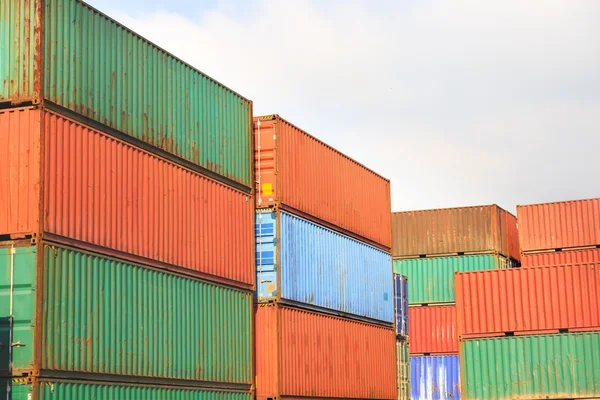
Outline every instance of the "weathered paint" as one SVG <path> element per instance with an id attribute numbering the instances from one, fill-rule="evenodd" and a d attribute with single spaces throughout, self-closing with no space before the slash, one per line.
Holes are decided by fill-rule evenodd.
<path id="1" fill-rule="evenodd" d="M 252 377 L 252 295 L 246 292 L 105 257 L 100 255 L 48 244 L 41 244 L 35 247 L 15 247 L 16 254 L 12 255 L 12 247 L 0 249 L 0 318 L 9 317 L 8 303 L 12 292 L 14 297 L 14 325 L 12 341 L 22 343 L 12 348 L 12 373 L 16 375 L 28 370 L 79 372 L 88 374 L 104 374 L 250 385 Z M 0 346 L 0 355 L 5 366 L 7 349 Z M 10 284 L 11 267 L 15 277 L 12 291 Z M 36 315 L 39 320 L 35 325 L 31 323 Z M 8 329 L 5 323 L 0 332 Z M 40 345 L 40 353 L 35 352 Z"/>
<path id="2" fill-rule="evenodd" d="M 473 339 L 461 341 L 461 368 L 464 398 L 469 400 L 524 399 L 553 399 L 600 398 L 600 332 L 544 335 L 521 336 L 481 339 Z"/>
<path id="3" fill-rule="evenodd" d="M 0 398 L 14 400 L 80 400 L 84 399 L 93 400 L 132 400 L 136 399 L 155 400 L 251 400 L 253 395 L 249 392 L 228 390 L 193 388 L 189 387 L 158 386 L 86 381 L 39 379 L 32 378 L 24 379 L 4 380 L 0 377 Z"/>
<path id="4" fill-rule="evenodd" d="M 416 257 L 424 255 L 431 256 L 490 253 L 495 253 L 503 255 L 508 258 L 520 259 L 517 229 L 517 221 L 515 216 L 495 205 L 398 212 L 392 213 L 392 235 L 393 239 L 392 254 L 393 258 L 402 257 Z"/>
<path id="5" fill-rule="evenodd" d="M 519 220 L 519 236 L 521 251 L 525 252 L 555 249 L 565 249 L 569 248 L 600 245 L 600 198 L 517 206 L 517 212 Z"/>
<path id="6" fill-rule="evenodd" d="M 593 263 L 600 263 L 600 249 L 596 248 L 597 249 L 574 250 L 560 251 L 555 251 L 540 253 L 524 254 L 522 257 L 522 267 L 526 268 L 531 267 L 536 267 L 562 265 L 571 265 Z"/>
<path id="7" fill-rule="evenodd" d="M 482 270 L 490 270 L 508 267 L 510 263 L 503 257 L 489 254 L 487 255 L 476 255 L 445 257 L 440 257 L 394 260 L 393 265 L 394 272 L 408 277 L 409 304 L 455 303 L 454 272 L 460 272 Z"/>
<path id="8" fill-rule="evenodd" d="M 331 225 L 336 229 L 387 250 L 391 245 L 390 214 L 391 210 L 389 181 L 355 161 L 276 115 L 264 117 L 255 117 L 255 137 L 256 199 L 258 208 L 277 206 L 292 209 L 296 214 L 300 213 L 320 223 Z"/>
<path id="9" fill-rule="evenodd" d="M 410 368 L 409 345 L 407 340 L 398 340 L 396 343 L 396 368 L 397 374 L 398 400 L 410 400 Z"/>
<path id="10" fill-rule="evenodd" d="M 2 75 L 0 102 L 48 101 L 116 130 L 132 138 L 156 147 L 251 189 L 253 184 L 252 145 L 252 103 L 124 27 L 88 5 L 78 0 L 11 0 L 2 2 L 0 17 L 0 71 Z"/>
<path id="11" fill-rule="evenodd" d="M 408 282 L 406 277 L 398 274 L 394 274 L 394 306 L 396 335 L 403 337 L 407 336 L 409 330 L 408 305 Z"/>
<path id="12" fill-rule="evenodd" d="M 557 333 L 560 329 L 579 330 L 600 330 L 600 263 L 575 265 L 509 269 L 493 271 L 481 271 L 455 274 L 458 318 L 458 334 L 462 337 L 484 337 L 490 335 L 502 335 L 508 332 L 517 333 Z"/>
<path id="13" fill-rule="evenodd" d="M 410 356 L 411 372 L 411 400 L 456 400 L 461 398 L 460 385 L 459 360 L 458 355 L 447 355 L 443 356 Z"/>
<path id="14" fill-rule="evenodd" d="M 268 209 L 256 211 L 256 278 L 258 283 L 256 294 L 259 302 L 268 302 L 276 300 L 283 300 L 384 322 L 391 325 L 393 321 L 393 301 L 392 262 L 389 254 L 379 249 L 287 212 Z"/>
<path id="15" fill-rule="evenodd" d="M 276 304 L 257 306 L 255 319 L 256 383 L 256 400 L 287 398 L 333 398 L 356 399 L 397 399 L 396 380 L 396 341 L 394 331 L 391 327 L 384 327 L 280 305 Z"/>
<path id="16" fill-rule="evenodd" d="M 456 305 L 444 305 L 442 306 L 423 306 L 409 307 L 409 316 L 410 326 L 409 333 L 411 353 L 421 354 L 425 353 L 440 354 L 458 353 L 458 336 L 456 328 Z"/>
<path id="17" fill-rule="evenodd" d="M 54 235 L 54 240 L 82 242 L 97 247 L 103 252 L 110 248 L 121 256 L 133 256 L 145 263 L 150 259 L 167 268 L 181 269 L 188 273 L 246 288 L 254 288 L 254 205 L 251 197 L 245 193 L 101 132 L 55 113 L 33 108 L 0 110 L 0 140 L 4 145 L 0 147 L 0 165 L 10 172 L 0 174 L 0 181 L 5 189 L 0 192 L 0 235 Z"/>

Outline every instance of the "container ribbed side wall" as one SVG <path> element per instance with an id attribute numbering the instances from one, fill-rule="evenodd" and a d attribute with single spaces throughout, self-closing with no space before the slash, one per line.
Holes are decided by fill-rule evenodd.
<path id="1" fill-rule="evenodd" d="M 458 315 L 458 335 L 473 335 L 502 334 L 506 332 L 522 332 L 567 329 L 600 329 L 600 263 L 564 266 L 509 269 L 503 270 L 462 273 L 455 275 Z"/>
<path id="2" fill-rule="evenodd" d="M 409 329 L 408 306 L 408 282 L 405 276 L 394 274 L 394 323 L 396 331 L 396 335 L 406 337 L 408 333 Z"/>
<path id="3" fill-rule="evenodd" d="M 523 255 L 522 260 L 522 267 L 537 267 L 561 265 L 569 265 L 593 263 L 600 263 L 600 249 L 588 249 L 586 250 L 573 250 L 556 252 L 536 253 Z"/>
<path id="4" fill-rule="evenodd" d="M 600 332 L 594 333 L 578 333 L 547 335 L 519 336 L 497 338 L 465 340 L 461 342 L 461 365 L 463 389 L 463 398 L 471 400 L 488 400 L 520 398 L 531 399 L 600 398 Z"/>
<path id="5" fill-rule="evenodd" d="M 40 112 L 29 109 L 0 110 L 0 235 L 30 235 L 39 231 L 40 205 L 40 136 Z M 13 1 L 3 1 L 1 7 L 8 7 Z M 0 64 L 3 62 L 0 55 Z"/>
<path id="6" fill-rule="evenodd" d="M 396 363 L 398 395 L 398 400 L 410 400 L 410 363 L 408 342 L 405 340 L 400 340 L 396 342 Z"/>
<path id="7" fill-rule="evenodd" d="M 409 333 L 411 353 L 458 353 L 458 336 L 456 328 L 456 305 L 449 305 L 447 306 L 437 306 L 409 307 L 409 314 L 410 328 Z"/>
<path id="8" fill-rule="evenodd" d="M 411 372 L 411 400 L 461 400 L 460 382 L 459 361 L 458 355 L 448 355 L 446 356 L 410 356 Z"/>
<path id="9" fill-rule="evenodd" d="M 228 89 L 78 0 L 46 0 L 44 25 L 45 37 L 44 97 L 52 102 L 166 151 L 246 186 L 252 188 L 252 103 Z"/>
<path id="10" fill-rule="evenodd" d="M 472 255 L 468 256 L 443 257 L 394 260 L 393 265 L 394 272 L 408 277 L 409 304 L 438 303 L 455 303 L 454 272 L 460 272 L 482 270 L 489 270 L 508 267 L 509 263 L 505 257 L 490 255 Z"/>

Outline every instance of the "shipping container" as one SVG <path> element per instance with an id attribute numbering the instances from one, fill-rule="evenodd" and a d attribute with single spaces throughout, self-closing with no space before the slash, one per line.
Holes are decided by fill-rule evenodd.
<path id="1" fill-rule="evenodd" d="M 519 222 L 519 239 L 522 252 L 527 252 L 544 250 L 573 248 L 591 246 L 600 246 L 600 197 L 595 199 L 579 200 L 550 203 L 517 206 L 517 211 Z"/>
<path id="2" fill-rule="evenodd" d="M 284 301 L 336 313 L 350 314 L 357 317 L 381 321 L 390 325 L 393 323 L 393 301 L 392 262 L 389 254 L 379 249 L 287 212 L 267 209 L 256 211 L 256 261 L 257 297 L 259 302 Z"/>
<path id="3" fill-rule="evenodd" d="M 570 265 L 594 263 L 600 263 L 600 249 L 587 249 L 583 250 L 551 251 L 552 252 L 524 254 L 522 257 L 522 267 L 537 267 L 563 265 Z"/>
<path id="4" fill-rule="evenodd" d="M 400 337 L 406 337 L 409 329 L 408 318 L 408 281 L 406 277 L 398 274 L 394 274 L 394 303 L 395 321 L 396 335 Z"/>
<path id="5" fill-rule="evenodd" d="M 277 206 L 338 230 L 388 250 L 391 245 L 390 215 L 391 211 L 389 180 L 384 178 L 276 115 L 255 118 L 255 173 L 257 182 L 256 193 L 257 208 Z"/>
<path id="6" fill-rule="evenodd" d="M 576 333 L 545 335 L 521 336 L 466 340 L 460 342 L 461 377 L 463 398 L 470 400 L 538 399 L 565 399 L 600 398 L 600 332 L 592 333 Z"/>
<path id="7" fill-rule="evenodd" d="M 44 236 L 57 241 L 93 246 L 105 253 L 113 252 L 120 257 L 132 257 L 144 263 L 152 261 L 165 267 L 246 288 L 254 288 L 254 248 L 253 244 L 254 206 L 248 194 L 230 187 L 53 112 L 31 108 L 0 110 L 0 170 L 7 172 L 0 174 L 0 237 Z"/>
<path id="8" fill-rule="evenodd" d="M 407 340 L 398 340 L 396 343 L 396 360 L 397 366 L 396 368 L 397 374 L 398 400 L 410 400 L 410 368 L 409 345 Z"/>
<path id="9" fill-rule="evenodd" d="M 201 170 L 249 190 L 253 185 L 252 103 L 83 2 L 76 0 L 9 0 L 0 2 L 0 73 L 1 79 L 0 104 L 41 104 L 76 114 L 89 121 L 115 130 L 116 134 L 139 145 L 143 144 L 161 153 L 168 154 L 197 167 Z"/>
<path id="10" fill-rule="evenodd" d="M 442 356 L 410 356 L 411 370 L 411 400 L 457 400 L 461 398 L 460 385 L 459 359 L 458 355 L 446 355 Z"/>
<path id="11" fill-rule="evenodd" d="M 298 398 L 302 397 L 317 398 L 372 399 L 393 399 L 397 398 L 396 353 L 396 341 L 393 329 L 285 306 L 276 303 L 268 305 L 258 305 L 255 317 L 256 396 L 258 400 Z"/>
<path id="12" fill-rule="evenodd" d="M 11 400 L 130 400 L 138 399 L 153 400 L 252 400 L 252 393 L 243 391 L 187 387 L 165 386 L 145 385 L 101 382 L 43 378 L 39 379 L 33 378 L 16 378 L 9 380 L 0 378 L 0 398 Z"/>
<path id="13" fill-rule="evenodd" d="M 392 213 L 392 235 L 393 239 L 392 254 L 393 258 L 408 258 L 412 257 L 492 253 L 518 260 L 520 256 L 519 251 L 516 217 L 496 205 L 398 212 Z"/>
<path id="14" fill-rule="evenodd" d="M 446 257 L 440 257 L 394 260 L 393 265 L 393 272 L 408 277 L 409 304 L 415 304 L 455 303 L 454 278 L 454 273 L 481 270 L 491 270 L 510 267 L 510 263 L 505 257 L 488 254 L 489 255 L 477 255 Z"/>
<path id="15" fill-rule="evenodd" d="M 461 338 L 523 333 L 556 333 L 563 330 L 600 330 L 600 263 L 562 266 L 511 269 L 492 271 L 482 271 L 456 274 L 455 279 L 457 297 L 458 333 Z"/>
<path id="16" fill-rule="evenodd" d="M 0 251 L 0 315 L 4 323 L 0 330 L 10 343 L 19 343 L 10 347 L 0 346 L 0 364 L 14 375 L 29 373 L 53 374 L 57 371 L 71 374 L 101 374 L 114 380 L 151 378 L 152 382 L 162 379 L 196 381 L 249 386 L 252 382 L 252 297 L 251 293 L 99 255 L 49 243 L 41 243 L 33 246 L 14 247 L 7 244 Z"/>
<path id="17" fill-rule="evenodd" d="M 445 354 L 458 352 L 458 337 L 456 327 L 456 305 L 445 305 L 443 306 L 425 306 L 409 307 L 409 316 L 410 326 L 409 333 L 411 354 Z"/>

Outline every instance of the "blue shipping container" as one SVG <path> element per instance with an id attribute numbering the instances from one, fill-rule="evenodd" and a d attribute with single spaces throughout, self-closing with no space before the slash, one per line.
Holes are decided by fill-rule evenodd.
<path id="1" fill-rule="evenodd" d="M 392 263 L 390 254 L 379 249 L 287 212 L 269 210 L 257 210 L 256 216 L 257 298 L 259 302 L 279 301 L 306 306 L 328 312 L 384 322 L 391 326 L 393 322 L 393 302 Z"/>
<path id="2" fill-rule="evenodd" d="M 410 356 L 411 372 L 411 400 L 455 400 L 461 398 L 460 391 L 459 355 L 450 355 L 448 356 Z"/>
<path id="3" fill-rule="evenodd" d="M 402 337 L 406 337 L 408 334 L 408 282 L 407 277 L 398 274 L 394 274 L 394 301 L 395 323 L 396 335 Z"/>

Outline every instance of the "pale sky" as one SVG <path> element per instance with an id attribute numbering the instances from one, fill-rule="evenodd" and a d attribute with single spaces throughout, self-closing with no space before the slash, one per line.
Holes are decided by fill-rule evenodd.
<path id="1" fill-rule="evenodd" d="M 393 211 L 496 203 L 514 212 L 515 205 L 600 196 L 600 0 L 515 0 L 493 1 L 467 0 L 372 1 L 348 0 L 203 0 L 92 0 L 88 2 L 252 101 L 256 115 L 277 113 L 391 180 Z"/>

